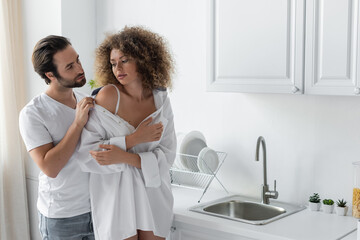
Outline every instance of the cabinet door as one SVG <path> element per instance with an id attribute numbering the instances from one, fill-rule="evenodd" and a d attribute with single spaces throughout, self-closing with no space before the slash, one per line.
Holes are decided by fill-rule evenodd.
<path id="1" fill-rule="evenodd" d="M 218 239 L 225 240 L 254 240 L 253 238 L 249 238 L 244 236 L 236 235 L 225 232 L 219 231 L 212 229 L 205 228 L 194 225 L 183 223 L 178 222 L 174 222 L 174 226 L 172 227 L 171 238 L 170 240 L 220 240 Z"/>
<path id="2" fill-rule="evenodd" d="M 359 4 L 359 0 L 308 0 L 306 8 L 306 20 L 305 81 L 305 92 L 310 94 L 347 95 L 352 95 L 360 93 L 357 77 L 358 64 L 356 60 L 359 59 L 358 20 Z"/>
<path id="3" fill-rule="evenodd" d="M 304 36 L 304 0 L 222 0 L 212 0 L 209 5 L 210 11 L 208 52 L 207 87 L 208 91 L 256 92 L 271 93 L 303 93 Z"/>

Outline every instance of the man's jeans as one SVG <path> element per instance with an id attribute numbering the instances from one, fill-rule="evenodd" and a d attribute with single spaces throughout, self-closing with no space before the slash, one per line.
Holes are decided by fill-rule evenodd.
<path id="1" fill-rule="evenodd" d="M 39 213 L 39 227 L 41 236 L 43 240 L 94 240 L 94 237 L 92 224 L 91 213 L 86 213 L 78 216 L 67 218 L 48 218 Z"/>

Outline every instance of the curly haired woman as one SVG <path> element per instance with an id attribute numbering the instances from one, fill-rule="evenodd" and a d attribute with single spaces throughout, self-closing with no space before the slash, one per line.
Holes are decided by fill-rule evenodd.
<path id="1" fill-rule="evenodd" d="M 96 54 L 96 79 L 103 86 L 96 96 L 96 104 L 90 115 L 89 120 L 83 131 L 79 151 L 79 162 L 83 171 L 90 172 L 90 192 L 93 217 L 94 231 L 96 239 L 110 240 L 115 239 L 165 239 L 169 234 L 173 216 L 173 199 L 170 182 L 169 170 L 175 158 L 176 142 L 172 109 L 165 89 L 171 85 L 171 76 L 173 72 L 173 61 L 163 38 L 156 34 L 141 27 L 125 27 L 121 32 L 109 35 L 97 49 Z"/>

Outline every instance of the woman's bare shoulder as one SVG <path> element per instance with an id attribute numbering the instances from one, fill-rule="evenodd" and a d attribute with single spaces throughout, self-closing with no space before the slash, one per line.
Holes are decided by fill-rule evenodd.
<path id="1" fill-rule="evenodd" d="M 115 111 L 118 97 L 117 92 L 114 86 L 112 85 L 106 85 L 99 91 L 95 98 L 95 103 L 105 108 L 109 111 L 115 114 Z"/>

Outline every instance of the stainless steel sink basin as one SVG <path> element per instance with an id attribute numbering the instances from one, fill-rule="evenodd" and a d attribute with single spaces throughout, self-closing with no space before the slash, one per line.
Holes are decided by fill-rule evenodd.
<path id="1" fill-rule="evenodd" d="M 199 212 L 205 214 L 220 217 L 252 224 L 260 225 L 268 223 L 305 209 L 305 206 L 299 206 L 291 204 L 284 203 L 276 201 L 271 201 L 270 204 L 263 204 L 259 202 L 259 200 L 237 195 L 224 198 L 212 202 L 199 205 L 190 208 L 191 211 Z"/>
<path id="2" fill-rule="evenodd" d="M 208 212 L 222 215 L 227 216 L 233 218 L 238 218 L 252 221 L 265 220 L 275 217 L 286 212 L 284 208 L 253 202 L 244 202 L 232 200 L 230 201 L 224 202 L 212 205 L 203 209 L 204 212 Z"/>

